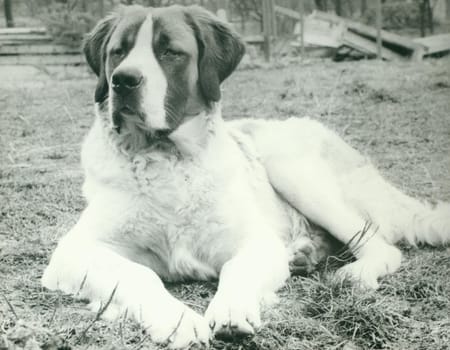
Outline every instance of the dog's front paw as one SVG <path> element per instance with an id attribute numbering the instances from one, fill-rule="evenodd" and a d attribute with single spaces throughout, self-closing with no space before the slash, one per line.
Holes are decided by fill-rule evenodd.
<path id="1" fill-rule="evenodd" d="M 167 344 L 170 348 L 177 349 L 183 349 L 188 348 L 195 344 L 208 347 L 211 331 L 205 318 L 178 301 L 174 301 L 171 306 L 167 307 L 156 315 L 149 315 L 148 319 L 143 319 L 145 326 L 151 337 L 152 341 L 158 343 Z"/>
<path id="2" fill-rule="evenodd" d="M 261 325 L 260 314 L 260 300 L 255 296 L 247 296 L 234 293 L 230 294 L 223 292 L 218 292 L 214 297 L 206 311 L 205 316 L 216 338 L 226 340 L 230 340 L 241 337 L 252 336 Z"/>

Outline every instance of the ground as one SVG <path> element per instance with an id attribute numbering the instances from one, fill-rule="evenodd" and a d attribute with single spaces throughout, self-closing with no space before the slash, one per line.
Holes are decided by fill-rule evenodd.
<path id="1" fill-rule="evenodd" d="M 0 165 L 0 349 L 21 349 L 51 349 L 90 348 L 125 349 L 156 348 L 137 324 L 125 318 L 113 323 L 97 320 L 95 314 L 85 310 L 85 302 L 40 287 L 40 277 L 58 238 L 74 224 L 85 204 L 81 194 L 82 173 L 79 166 L 80 143 L 93 120 L 93 94 L 95 80 L 84 67 L 45 71 L 32 68 L 2 67 L 0 71 Z M 308 115 L 321 121 L 335 130 L 359 150 L 371 158 L 389 180 L 411 195 L 429 200 L 450 200 L 450 59 L 443 58 L 420 63 L 367 61 L 338 63 L 327 61 L 304 61 L 285 67 L 270 67 L 236 72 L 224 86 L 224 114 L 228 117 L 283 118 Z M 383 280 L 378 291 L 370 292 L 335 283 L 330 276 L 332 268 L 323 266 L 311 276 L 291 278 L 280 292 L 280 304 L 264 310 L 262 328 L 253 339 L 244 339 L 230 344 L 214 341 L 215 349 L 448 349 L 450 342 L 450 248 L 412 247 L 401 245 L 405 258 L 399 271 Z M 169 285 L 171 291 L 195 309 L 203 312 L 214 291 L 216 283 Z"/>

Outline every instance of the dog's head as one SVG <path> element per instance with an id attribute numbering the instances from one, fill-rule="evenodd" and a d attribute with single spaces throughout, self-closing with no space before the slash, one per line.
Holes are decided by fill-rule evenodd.
<path id="1" fill-rule="evenodd" d="M 88 63 L 98 77 L 95 98 L 101 109 L 109 109 L 109 115 L 115 128 L 120 132 L 120 128 L 133 125 L 145 131 L 166 130 L 173 130 L 179 126 L 187 116 L 197 114 L 207 109 L 221 97 L 220 85 L 237 66 L 244 53 L 244 45 L 237 35 L 227 24 L 222 22 L 211 13 L 197 6 L 184 7 L 174 6 L 163 8 L 146 8 L 138 6 L 124 7 L 99 22 L 85 40 L 84 51 Z"/>

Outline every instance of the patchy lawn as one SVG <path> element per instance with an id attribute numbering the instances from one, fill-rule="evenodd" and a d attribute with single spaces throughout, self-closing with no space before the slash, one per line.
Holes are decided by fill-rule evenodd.
<path id="1" fill-rule="evenodd" d="M 40 287 L 40 277 L 58 238 L 74 224 L 84 206 L 81 194 L 82 173 L 79 167 L 80 144 L 93 119 L 92 106 L 95 79 L 82 67 L 43 73 L 30 68 L 0 67 L 0 210 L 0 349 L 6 348 L 6 343 L 29 349 L 51 349 L 90 348 L 127 349 L 156 348 L 138 325 L 124 318 L 114 323 L 94 320 L 96 315 L 85 310 L 83 302 Z M 409 194 L 433 200 L 450 200 L 450 59 L 442 59 L 416 63 L 386 63 L 373 61 L 336 64 L 328 61 L 311 61 L 283 68 L 239 71 L 224 85 L 224 115 L 231 118 L 240 117 L 281 118 L 309 115 L 332 127 L 363 153 L 371 157 L 387 178 Z M 355 349 L 377 348 L 398 349 L 450 349 L 450 250 L 446 248 L 418 248 L 403 246 L 404 260 L 400 271 L 384 279 L 378 292 L 364 292 L 335 284 L 323 269 L 312 276 L 291 278 L 280 292 L 281 303 L 264 311 L 264 326 L 254 338 L 231 344 L 216 341 L 212 344 L 218 349 Z M 172 292 L 194 308 L 202 312 L 214 293 L 215 283 L 169 285 Z"/>

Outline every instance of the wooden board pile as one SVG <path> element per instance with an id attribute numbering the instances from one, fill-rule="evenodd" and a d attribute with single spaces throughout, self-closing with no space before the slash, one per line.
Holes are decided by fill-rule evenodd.
<path id="1" fill-rule="evenodd" d="M 80 49 L 57 44 L 54 44 L 52 37 L 48 35 L 45 28 L 2 28 L 0 31 L 0 65 L 71 65 L 81 64 L 84 60 L 80 53 Z"/>
<path id="2" fill-rule="evenodd" d="M 326 47 L 334 49 L 335 59 L 340 60 L 348 58 L 376 57 L 377 53 L 377 43 L 376 45 L 377 32 L 376 28 L 351 20 L 343 18 L 333 14 L 319 11 L 315 11 L 310 15 L 305 17 L 304 28 L 304 40 L 305 46 L 314 47 Z M 450 34 L 441 34 L 423 38 L 411 39 L 385 30 L 381 30 L 381 37 L 382 43 L 381 54 L 383 59 L 390 60 L 407 59 L 420 60 L 427 56 L 439 54 L 450 53 Z M 299 25 L 295 30 L 295 34 L 300 34 Z M 298 45 L 298 42 L 293 44 Z"/>

